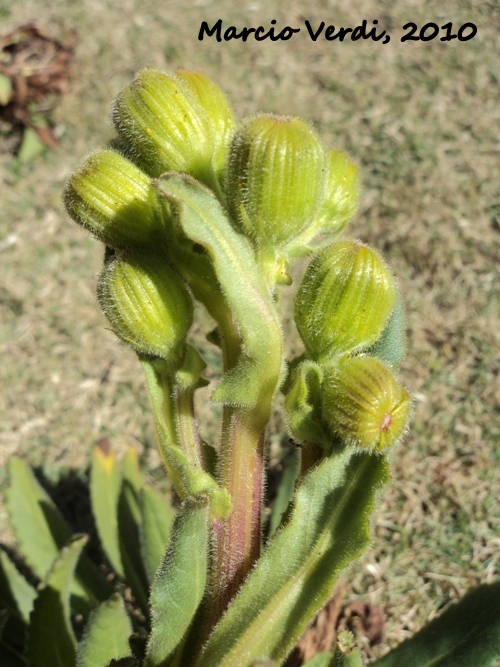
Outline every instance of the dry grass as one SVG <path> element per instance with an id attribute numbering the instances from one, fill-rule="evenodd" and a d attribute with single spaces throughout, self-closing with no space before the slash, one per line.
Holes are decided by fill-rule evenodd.
<path id="1" fill-rule="evenodd" d="M 85 3 L 33 0 L 15 4 L 2 2 L 0 12 L 4 31 L 34 17 L 60 37 L 76 26 L 79 32 L 76 76 L 56 115 L 60 147 L 22 168 L 8 155 L 0 155 L 2 190 L 0 308 L 0 444 L 1 484 L 5 484 L 4 461 L 16 452 L 55 478 L 70 468 L 86 470 L 91 442 L 108 435 L 117 449 L 134 442 L 152 472 L 159 467 L 147 399 L 138 364 L 107 330 L 94 298 L 94 282 L 101 263 L 101 248 L 67 220 L 60 203 L 60 190 L 69 173 L 87 152 L 112 136 L 106 113 L 114 96 L 142 66 L 200 69 L 222 85 L 240 117 L 262 110 L 312 118 L 328 142 L 349 151 L 362 170 L 364 186 L 361 210 L 350 232 L 382 250 L 397 273 L 408 304 L 409 353 L 401 375 L 416 399 L 412 434 L 393 456 L 394 483 L 384 495 L 375 523 L 374 548 L 348 574 L 351 595 L 384 606 L 388 619 L 385 649 L 407 636 L 468 588 L 498 576 L 498 443 L 498 347 L 499 339 L 498 280 L 500 209 L 497 186 L 499 105 L 497 60 L 500 11 L 494 2 L 445 0 L 435 10 L 422 0 L 377 3 L 364 0 L 354 10 L 347 1 L 277 3 L 272 13 L 268 3 L 199 2 L 191 4 L 125 0 L 118 6 L 109 0 Z M 283 43 L 196 41 L 200 22 L 220 19 L 239 26 L 265 24 L 275 17 L 280 24 L 300 25 L 303 20 L 349 25 L 375 18 L 393 34 L 391 44 L 311 41 L 302 33 Z M 470 42 L 399 43 L 402 25 L 409 21 L 476 22 L 479 34 Z M 9 539 L 3 509 L 0 528 Z"/>

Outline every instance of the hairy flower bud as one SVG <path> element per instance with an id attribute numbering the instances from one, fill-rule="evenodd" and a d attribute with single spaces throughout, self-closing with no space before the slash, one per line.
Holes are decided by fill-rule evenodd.
<path id="1" fill-rule="evenodd" d="M 410 400 L 408 392 L 399 384 L 390 370 L 379 359 L 368 357 L 350 357 L 340 364 L 339 368 L 330 371 L 330 376 L 326 372 L 322 388 L 322 409 L 324 418 L 331 428 L 346 444 L 381 451 L 397 442 L 405 431 L 408 421 L 410 409 Z"/>
<path id="2" fill-rule="evenodd" d="M 396 295 L 395 283 L 392 275 L 377 252 L 367 246 L 355 241 L 340 241 L 327 246 L 316 254 L 307 269 L 297 295 L 295 306 L 295 320 L 309 357 L 317 361 L 327 360 L 345 353 L 363 349 L 374 343 L 380 336 L 392 310 Z"/>
<path id="3" fill-rule="evenodd" d="M 324 171 L 324 152 L 318 137 L 310 126 L 295 118 L 263 115 L 248 120 L 236 134 L 230 150 L 228 181 L 228 199 L 232 211 L 244 232 L 258 242 L 265 241 L 282 246 L 297 236 L 313 222 L 323 191 Z"/>
<path id="4" fill-rule="evenodd" d="M 161 208 L 157 200 L 157 196 L 149 177 L 123 156 L 113 150 L 102 150 L 91 155 L 70 179 L 65 188 L 63 198 L 68 213 L 76 222 L 87 228 L 99 239 L 110 246 L 119 249 L 134 247 L 155 247 L 162 240 L 162 223 Z"/>
<path id="5" fill-rule="evenodd" d="M 330 149 L 327 155 L 327 172 L 324 198 L 318 214 L 316 222 L 318 229 L 325 232 L 339 234 L 345 227 L 347 222 L 356 212 L 359 202 L 359 186 L 358 171 L 355 165 L 351 163 L 346 154 L 338 150 Z"/>
<path id="6" fill-rule="evenodd" d="M 99 301 L 117 336 L 132 347 L 137 352 L 163 358 L 175 357 L 181 348 L 192 322 L 193 316 L 193 304 L 190 296 L 180 279 L 161 257 L 149 257 L 139 256 L 130 259 L 120 258 L 109 264 L 100 277 L 97 290 Z"/>
<path id="7" fill-rule="evenodd" d="M 194 95 L 206 114 L 211 125 L 214 145 L 212 160 L 215 173 L 220 178 L 226 167 L 228 148 L 236 123 L 233 111 L 229 102 L 221 89 L 212 80 L 200 73 L 181 70 L 175 72 Z"/>
<path id="8" fill-rule="evenodd" d="M 206 113 L 200 104 L 198 97 L 183 79 L 174 74 L 144 69 L 136 78 L 134 82 L 120 93 L 115 103 L 112 116 L 114 124 L 122 140 L 128 147 L 130 153 L 151 176 L 157 177 L 168 171 L 176 171 L 190 174 L 205 182 L 210 179 L 214 143 L 212 129 Z"/>

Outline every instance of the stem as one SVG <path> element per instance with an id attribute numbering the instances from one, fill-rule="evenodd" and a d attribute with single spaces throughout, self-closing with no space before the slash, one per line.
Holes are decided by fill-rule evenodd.
<path id="1" fill-rule="evenodd" d="M 214 585 L 216 596 L 214 613 L 218 616 L 223 612 L 259 556 L 261 547 L 261 519 L 263 492 L 264 462 L 264 432 L 260 426 L 255 426 L 249 416 L 239 414 L 230 408 L 226 408 L 226 431 L 223 438 L 220 455 L 220 484 L 229 491 L 232 499 L 233 509 L 227 518 L 220 521 L 215 540 L 217 557 L 214 563 Z"/>

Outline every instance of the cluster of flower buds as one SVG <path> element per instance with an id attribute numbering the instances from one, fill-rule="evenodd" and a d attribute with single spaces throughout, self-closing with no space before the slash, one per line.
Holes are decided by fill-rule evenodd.
<path id="1" fill-rule="evenodd" d="M 224 94 L 210 79 L 200 74 L 182 71 L 172 74 L 145 69 L 118 97 L 111 113 L 118 136 L 112 147 L 92 154 L 70 180 L 65 191 L 65 203 L 70 216 L 117 252 L 117 258 L 105 268 L 99 282 L 99 300 L 117 335 L 139 353 L 165 359 L 178 356 L 192 321 L 193 300 L 183 281 L 190 281 L 182 272 L 182 256 L 171 243 L 176 213 L 162 194 L 158 179 L 169 171 L 187 175 L 212 190 L 237 231 L 246 237 L 271 295 L 277 283 L 290 281 L 288 263 L 293 256 L 321 247 L 313 256 L 297 294 L 295 320 L 306 349 L 307 361 L 319 365 L 322 377 L 320 397 L 323 424 L 344 442 L 379 450 L 396 441 L 405 429 L 410 398 L 392 374 L 404 348 L 401 304 L 394 278 L 377 252 L 356 241 L 324 242 L 336 239 L 357 209 L 359 185 L 356 168 L 343 152 L 324 148 L 314 128 L 298 119 L 271 115 L 257 115 L 238 124 Z M 205 264 L 211 259 L 202 248 Z"/>
<path id="2" fill-rule="evenodd" d="M 401 360 L 401 352 L 404 348 L 404 322 L 399 294 L 392 274 L 378 253 L 362 243 L 348 240 L 335 242 L 319 251 L 308 266 L 297 295 L 295 307 L 295 320 L 306 349 L 306 358 L 320 366 L 322 380 L 320 396 L 313 397 L 321 402 L 321 417 L 329 427 L 343 442 L 360 447 L 380 451 L 399 441 L 407 426 L 410 404 L 408 392 L 399 383 L 390 367 L 396 368 Z"/>

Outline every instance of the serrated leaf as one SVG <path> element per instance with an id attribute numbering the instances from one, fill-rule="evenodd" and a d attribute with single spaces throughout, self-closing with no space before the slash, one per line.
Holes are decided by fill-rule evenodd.
<path id="1" fill-rule="evenodd" d="M 198 667 L 233 667 L 247 667 L 261 655 L 266 655 L 280 665 L 316 613 L 328 599 L 339 572 L 357 557 L 370 542 L 368 519 L 373 508 L 375 491 L 388 481 L 387 463 L 383 457 L 345 450 L 326 459 L 305 477 L 297 492 L 293 512 L 287 526 L 274 537 L 207 642 Z"/>
<path id="2" fill-rule="evenodd" d="M 173 524 L 175 517 L 175 510 L 163 495 L 150 487 L 145 486 L 141 489 L 140 502 L 142 516 L 141 531 L 141 542 L 143 557 L 149 579 L 152 581 L 160 564 L 169 543 Z"/>
<path id="3" fill-rule="evenodd" d="M 76 564 L 87 541 L 87 536 L 75 536 L 68 546 L 63 549 L 51 568 L 35 601 L 33 611 L 30 618 L 30 623 L 27 650 L 27 655 L 30 667 L 73 667 L 76 659 L 76 641 L 71 624 L 70 613 L 70 593 Z"/>
<path id="4" fill-rule="evenodd" d="M 489 585 L 483 585 L 469 592 L 456 604 L 451 605 L 448 609 L 412 637 L 401 644 L 382 658 L 374 663 L 374 667 L 438 667 L 488 667 L 497 663 L 500 658 L 500 581 Z"/>
<path id="5" fill-rule="evenodd" d="M 188 629 L 205 592 L 208 562 L 208 507 L 190 505 L 186 503 L 178 516 L 174 525 L 172 540 L 167 550 L 164 560 L 157 573 L 151 589 L 151 609 L 152 627 L 146 654 L 145 667 L 162 667 L 165 661 L 182 639 Z"/>
<path id="6" fill-rule="evenodd" d="M 14 456 L 9 459 L 9 470 L 10 484 L 6 493 L 7 507 L 11 525 L 19 545 L 19 550 L 37 577 L 43 580 L 61 549 L 71 539 L 72 531 L 51 499 L 38 482 L 28 465 L 20 458 Z M 86 554 L 82 554 L 77 569 L 78 580 L 74 581 L 72 590 L 73 604 L 79 613 L 86 617 L 94 605 L 105 599 L 112 593 L 109 585 Z"/>
<path id="7" fill-rule="evenodd" d="M 23 575 L 19 572 L 14 564 L 3 550 L 0 550 L 0 600 L 3 605 L 7 606 L 10 612 L 22 619 L 25 623 L 29 623 L 29 617 L 33 607 L 33 603 L 37 594 L 35 588 L 29 584 Z"/>
<path id="8" fill-rule="evenodd" d="M 111 564 L 119 576 L 124 578 L 125 574 L 120 549 L 118 522 L 118 506 L 122 480 L 121 473 L 116 461 L 115 453 L 108 444 L 97 444 L 92 451 L 90 486 L 92 509 L 101 543 Z"/>
<path id="9" fill-rule="evenodd" d="M 92 613 L 77 651 L 77 667 L 107 667 L 110 661 L 132 656 L 128 640 L 132 632 L 132 627 L 122 599 L 119 594 L 115 594 L 107 601 L 102 604 Z"/>

